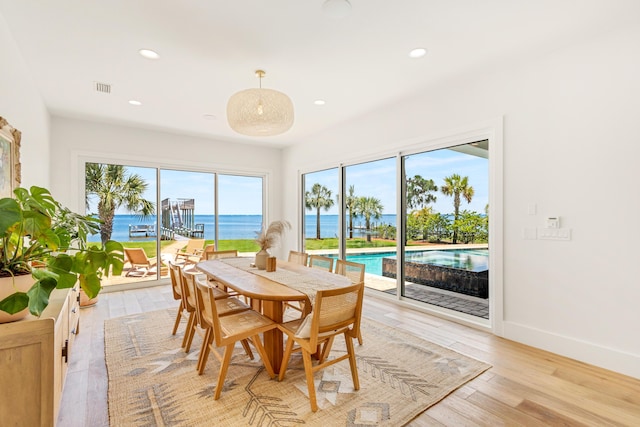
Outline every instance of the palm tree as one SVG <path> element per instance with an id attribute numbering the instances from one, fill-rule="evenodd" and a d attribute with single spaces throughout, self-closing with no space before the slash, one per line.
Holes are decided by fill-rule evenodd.
<path id="1" fill-rule="evenodd" d="M 349 213 L 349 238 L 352 239 L 353 237 L 353 219 L 355 215 L 356 217 L 357 211 L 357 205 L 358 199 L 355 195 L 355 190 L 353 185 L 351 185 L 348 191 L 349 191 L 348 195 L 345 199 L 345 206 Z"/>
<path id="2" fill-rule="evenodd" d="M 374 197 L 363 196 L 363 197 L 358 198 L 357 205 L 357 214 L 364 217 L 365 221 L 365 228 L 367 231 L 367 241 L 371 241 L 371 235 L 369 232 L 371 228 L 371 218 L 380 219 L 382 215 L 384 208 L 380 200 Z"/>
<path id="3" fill-rule="evenodd" d="M 315 183 L 312 187 L 311 191 L 307 191 L 305 194 L 305 205 L 306 209 L 311 210 L 315 208 L 317 213 L 316 228 L 316 239 L 320 239 L 320 213 L 321 209 L 328 210 L 334 205 L 334 201 L 332 197 L 332 191 L 319 183 Z"/>
<path id="4" fill-rule="evenodd" d="M 407 179 L 407 208 L 416 209 L 426 208 L 429 203 L 436 202 L 437 198 L 432 192 L 437 192 L 438 188 L 432 179 L 427 179 L 423 178 L 419 175 L 414 175 L 416 176 Z"/>
<path id="5" fill-rule="evenodd" d="M 113 220 L 116 209 L 123 206 L 130 212 L 139 213 L 143 218 L 155 214 L 155 207 L 153 202 L 142 197 L 148 186 L 146 181 L 136 174 L 128 175 L 125 167 L 121 165 L 87 163 L 85 174 L 85 201 L 88 209 L 90 196 L 96 196 L 98 200 L 98 216 L 101 221 L 100 234 L 103 244 L 111 238 L 113 227 Z"/>
<path id="6" fill-rule="evenodd" d="M 459 210 L 461 201 L 460 198 L 461 195 L 470 203 L 474 195 L 474 189 L 468 183 L 468 177 L 462 177 L 457 174 L 452 174 L 451 176 L 443 178 L 445 183 L 441 188 L 442 193 L 448 196 L 453 196 L 454 210 L 454 223 L 459 217 Z M 454 245 L 457 241 L 457 227 L 454 227 L 453 240 Z"/>

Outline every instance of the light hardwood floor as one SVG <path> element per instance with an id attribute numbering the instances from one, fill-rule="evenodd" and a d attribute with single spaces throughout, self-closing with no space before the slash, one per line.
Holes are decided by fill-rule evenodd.
<path id="1" fill-rule="evenodd" d="M 415 426 L 561 426 L 640 426 L 640 381 L 609 371 L 496 337 L 490 334 L 402 307 L 380 299 L 366 296 L 363 314 L 388 325 L 404 329 L 423 338 L 492 364 L 492 368 L 429 409 L 409 425 Z M 58 423 L 59 427 L 108 426 L 107 395 L 107 377 L 104 358 L 104 342 L 103 321 L 109 318 L 177 306 L 172 297 L 170 285 L 121 292 L 103 293 L 97 306 L 82 310 L 80 333 L 75 342 L 63 395 Z"/>

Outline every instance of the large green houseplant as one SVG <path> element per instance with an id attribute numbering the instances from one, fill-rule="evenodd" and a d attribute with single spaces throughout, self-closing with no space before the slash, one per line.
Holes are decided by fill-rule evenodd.
<path id="1" fill-rule="evenodd" d="M 34 283 L 27 292 L 17 290 L 0 301 L 0 310 L 10 314 L 18 313 L 26 308 L 34 315 L 39 315 L 48 304 L 49 296 L 54 289 L 71 288 L 78 280 L 81 287 L 89 298 L 95 297 L 101 289 L 100 278 L 111 273 L 117 275 L 121 274 L 124 263 L 123 248 L 121 244 L 111 240 L 101 244 L 87 244 L 87 237 L 98 232 L 100 222 L 95 218 L 74 213 L 57 202 L 47 189 L 34 186 L 28 190 L 24 188 L 14 189 L 14 198 L 0 198 L 0 278 L 10 278 L 8 287 L 18 276 L 29 275 L 33 277 Z"/>

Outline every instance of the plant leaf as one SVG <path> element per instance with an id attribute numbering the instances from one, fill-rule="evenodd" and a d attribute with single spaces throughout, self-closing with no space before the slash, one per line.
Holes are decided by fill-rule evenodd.
<path id="1" fill-rule="evenodd" d="M 51 278 L 44 278 L 41 280 L 37 281 L 27 293 L 29 300 L 29 310 L 33 315 L 40 316 L 43 310 L 45 309 L 49 302 L 49 297 L 51 293 L 56 287 L 56 281 Z"/>
<path id="2" fill-rule="evenodd" d="M 88 275 L 84 275 L 80 277 L 80 285 L 89 298 L 93 298 L 97 296 L 101 289 L 101 281 L 100 277 L 96 274 L 90 274 Z"/>
<path id="3" fill-rule="evenodd" d="M 8 233 L 6 232 L 22 219 L 22 216 L 20 208 L 18 204 L 14 199 L 8 198 L 2 198 L 0 201 L 0 236 L 4 236 Z"/>
<path id="4" fill-rule="evenodd" d="M 9 314 L 14 314 L 22 310 L 28 306 L 29 302 L 29 298 L 27 293 L 21 292 L 15 292 L 14 294 L 10 295 L 1 301 L 0 302 L 0 310 L 8 313 Z"/>

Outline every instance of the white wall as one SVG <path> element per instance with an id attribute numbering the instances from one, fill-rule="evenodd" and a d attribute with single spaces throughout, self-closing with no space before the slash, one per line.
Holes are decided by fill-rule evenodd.
<path id="1" fill-rule="evenodd" d="M 638 262 L 640 195 L 638 191 L 640 148 L 640 29 L 621 30 L 520 63 L 479 70 L 416 94 L 414 98 L 367 115 L 288 149 L 284 153 L 285 193 L 294 194 L 298 191 L 298 171 L 314 167 L 338 166 L 339 162 L 407 145 L 406 141 L 429 141 L 498 117 L 504 116 L 504 315 L 500 321 L 505 337 L 640 378 L 640 342 L 638 335 L 640 320 L 640 279 L 637 272 Z M 523 239 L 523 228 L 542 226 L 547 215 L 560 215 L 563 227 L 572 228 L 572 241 L 564 242 Z M 284 216 L 295 218 L 299 215 L 295 197 L 283 200 Z M 527 207 L 532 203 L 537 205 L 537 215 L 528 215 Z"/>
<path id="2" fill-rule="evenodd" d="M 281 218 L 280 190 L 281 186 L 281 149 L 242 145 L 129 127 L 58 117 L 53 116 L 51 123 L 51 137 L 52 193 L 64 204 L 79 211 L 83 211 L 84 174 L 83 161 L 114 162 L 142 166 L 155 166 L 177 168 L 188 170 L 267 174 L 268 194 L 272 197 L 268 200 L 267 219 L 272 220 Z"/>
<path id="3" fill-rule="evenodd" d="M 11 35 L 8 30 L 4 17 L 0 14 L 0 56 L 1 60 L 0 89 L 0 116 L 4 117 L 12 126 L 22 132 L 21 145 L 22 181 L 21 186 L 26 187 L 36 185 L 49 188 L 49 116 L 39 93 L 35 87 L 22 57 L 19 52 Z"/>

